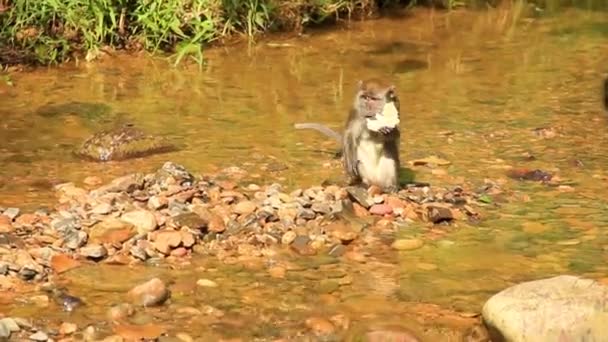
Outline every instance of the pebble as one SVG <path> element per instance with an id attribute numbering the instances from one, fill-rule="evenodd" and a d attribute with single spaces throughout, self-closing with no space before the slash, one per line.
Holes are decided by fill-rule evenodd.
<path id="1" fill-rule="evenodd" d="M 419 248 L 423 246 L 424 242 L 422 240 L 416 239 L 399 239 L 394 241 L 391 245 L 391 247 L 397 250 L 407 251 L 408 250 L 414 250 Z"/>
<path id="2" fill-rule="evenodd" d="M 392 213 L 393 212 L 393 208 L 389 205 L 385 204 L 374 204 L 374 205 L 370 207 L 369 212 L 370 214 L 377 215 L 387 215 Z"/>
<path id="3" fill-rule="evenodd" d="M 199 286 L 204 287 L 214 287 L 212 288 L 218 287 L 218 284 L 215 282 L 211 280 L 207 279 L 200 279 L 195 283 Z"/>
<path id="4" fill-rule="evenodd" d="M 46 341 L 49 339 L 47 334 L 41 331 L 39 331 L 29 336 L 29 339 L 33 341 Z"/>

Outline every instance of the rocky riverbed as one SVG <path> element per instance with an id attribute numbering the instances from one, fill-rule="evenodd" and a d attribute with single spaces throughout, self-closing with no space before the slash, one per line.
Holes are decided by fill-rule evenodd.
<path id="1" fill-rule="evenodd" d="M 55 300 L 58 310 L 69 312 L 79 310 L 83 300 L 72 295 L 57 281 L 58 277 L 84 266 L 98 265 L 139 265 L 182 264 L 196 258 L 211 259 L 225 265 L 248 264 L 253 259 L 260 261 L 272 278 L 283 278 L 294 268 L 293 264 L 276 262 L 276 255 L 283 253 L 302 258 L 318 257 L 364 262 L 385 251 L 405 251 L 420 248 L 425 244 L 425 238 L 399 238 L 399 232 L 415 222 L 427 222 L 432 236 L 446 234 L 457 226 L 458 221 L 476 221 L 481 218 L 476 209 L 480 195 L 464 187 L 439 188 L 424 184 L 412 184 L 393 194 L 386 194 L 374 187 L 368 189 L 331 185 L 286 191 L 280 184 L 260 185 L 245 182 L 246 172 L 236 167 L 228 168 L 213 176 L 194 176 L 180 165 L 168 162 L 152 174 L 136 173 L 124 176 L 102 185 L 98 177 L 89 177 L 83 181 L 83 188 L 71 183 L 57 185 L 58 204 L 54 208 L 22 213 L 18 208 L 2 208 L 0 218 L 0 286 L 4 291 L 29 286 L 29 290 L 43 291 L 42 300 Z M 78 336 L 92 340 L 93 332 L 66 325 L 51 330 L 17 317 L 6 317 L 0 321 L 0 337 L 25 338 L 41 341 Z M 155 277 L 133 285 L 127 296 L 130 301 L 108 309 L 111 316 L 132 312 L 134 308 L 164 305 L 171 296 L 164 281 Z M 314 317 L 305 323 L 313 337 L 334 333 L 336 323 Z M 139 328 L 141 337 L 155 338 L 165 334 L 165 330 L 128 327 L 114 331 L 114 338 L 128 338 Z M 211 288 L 218 286 L 210 279 L 198 279 L 197 286 Z M 324 287 L 340 286 L 340 282 L 321 282 Z"/>

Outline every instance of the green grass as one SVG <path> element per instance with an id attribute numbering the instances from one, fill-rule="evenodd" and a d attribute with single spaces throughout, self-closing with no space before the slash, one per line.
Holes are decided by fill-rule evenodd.
<path id="1" fill-rule="evenodd" d="M 14 64 L 53 64 L 81 58 L 92 60 L 108 48 L 129 51 L 145 50 L 155 53 L 160 52 L 169 53 L 176 65 L 187 59 L 203 64 L 203 49 L 210 44 L 235 35 L 243 35 L 252 40 L 261 33 L 272 31 L 301 31 L 306 27 L 358 17 L 365 17 L 383 7 L 394 5 L 432 5 L 450 9 L 467 4 L 483 2 L 495 2 L 499 0 L 0 0 L 0 66 Z M 545 0 L 550 3 L 567 0 Z"/>
<path id="2" fill-rule="evenodd" d="M 104 47 L 129 50 L 146 50 L 154 53 L 159 51 L 172 53 L 176 65 L 188 57 L 202 65 L 204 46 L 217 40 L 238 34 L 243 34 L 253 39 L 257 34 L 274 30 L 289 30 L 328 20 L 349 16 L 354 13 L 372 10 L 378 4 L 373 0 L 297 0 L 293 1 L 273 0 L 51 0 L 0 0 L 0 46 L 4 47 L 0 53 L 0 64 L 16 63 L 51 64 L 78 58 L 94 59 Z"/>

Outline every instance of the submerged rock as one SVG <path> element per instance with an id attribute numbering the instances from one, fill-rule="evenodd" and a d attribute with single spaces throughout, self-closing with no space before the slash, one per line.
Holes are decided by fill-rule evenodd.
<path id="1" fill-rule="evenodd" d="M 564 275 L 555 277 L 522 283 L 506 289 L 490 298 L 484 305 L 482 313 L 485 324 L 488 326 L 492 340 L 520 342 L 531 341 L 608 341 L 608 330 L 604 327 L 608 321 L 608 287 L 592 280 L 568 275 Z"/>
<path id="2" fill-rule="evenodd" d="M 169 297 L 170 293 L 166 286 L 164 282 L 158 278 L 154 278 L 150 280 L 131 289 L 128 294 L 134 304 L 142 306 L 154 306 L 163 304 Z"/>
<path id="3" fill-rule="evenodd" d="M 94 119 L 102 117 L 110 113 L 111 107 L 105 104 L 99 103 L 92 103 L 86 102 L 72 101 L 65 103 L 57 104 L 49 103 L 38 108 L 35 113 L 38 115 L 45 117 L 55 117 L 57 116 L 75 114 L 90 119 Z"/>
<path id="4" fill-rule="evenodd" d="M 86 140 L 76 153 L 81 158 L 102 162 L 114 160 L 122 160 L 140 157 L 172 151 L 176 149 L 174 145 L 167 141 L 165 138 L 146 134 L 141 130 L 130 125 L 126 125 L 119 128 L 101 131 Z"/>

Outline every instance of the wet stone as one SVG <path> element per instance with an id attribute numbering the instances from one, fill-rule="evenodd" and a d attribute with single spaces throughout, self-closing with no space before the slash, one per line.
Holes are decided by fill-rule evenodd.
<path id="1" fill-rule="evenodd" d="M 303 255 L 313 255 L 317 253 L 314 250 L 310 245 L 311 240 L 308 236 L 300 235 L 294 239 L 290 246 L 292 250 L 296 251 L 298 254 Z"/>
<path id="2" fill-rule="evenodd" d="M 346 252 L 346 248 L 345 246 L 341 244 L 338 244 L 333 246 L 329 249 L 328 254 L 333 257 L 338 257 L 342 256 Z"/>
<path id="3" fill-rule="evenodd" d="M 288 231 L 282 236 L 281 241 L 282 244 L 287 245 L 291 244 L 296 239 L 297 235 L 295 232 L 290 230 L 291 231 Z"/>

